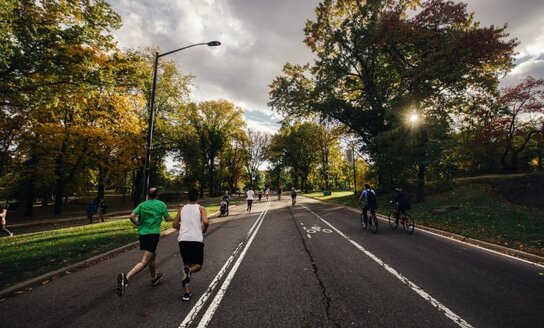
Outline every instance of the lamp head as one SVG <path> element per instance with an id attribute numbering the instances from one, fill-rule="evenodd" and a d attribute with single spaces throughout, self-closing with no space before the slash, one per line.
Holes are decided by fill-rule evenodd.
<path id="1" fill-rule="evenodd" d="M 209 46 L 220 46 L 221 44 L 221 42 L 219 41 L 211 41 L 206 44 Z"/>

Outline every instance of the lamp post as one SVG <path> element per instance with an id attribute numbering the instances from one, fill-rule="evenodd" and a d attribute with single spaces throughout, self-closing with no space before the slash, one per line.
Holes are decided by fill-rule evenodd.
<path id="1" fill-rule="evenodd" d="M 199 43 L 187 46 L 174 50 L 160 54 L 157 52 L 155 52 L 154 62 L 153 77 L 152 87 L 150 100 L 149 111 L 149 117 L 147 138 L 146 151 L 146 155 L 144 165 L 144 171 L 143 188 L 142 192 L 144 196 L 143 197 L 147 200 L 147 190 L 149 189 L 150 165 L 152 146 L 153 131 L 154 127 L 155 98 L 156 84 L 157 78 L 158 62 L 159 58 L 188 48 L 202 45 L 213 46 L 220 46 L 222 42 L 216 41 L 212 41 L 205 43 Z"/>

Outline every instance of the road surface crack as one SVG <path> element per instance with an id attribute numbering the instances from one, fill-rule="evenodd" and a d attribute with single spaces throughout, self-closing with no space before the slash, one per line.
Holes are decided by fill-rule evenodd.
<path id="1" fill-rule="evenodd" d="M 319 273 L 319 269 L 316 264 L 314 258 L 308 248 L 306 242 L 306 240 L 302 234 L 300 229 L 293 214 L 290 213 L 294 224 L 298 233 L 305 251 L 311 262 L 313 272 L 318 282 L 321 291 L 322 297 L 322 301 L 325 306 L 326 316 L 328 321 L 332 323 L 336 327 L 341 327 L 341 325 L 335 321 L 333 317 L 330 312 L 331 312 L 331 304 L 332 300 L 327 294 L 327 289 L 325 285 L 320 277 Z"/>

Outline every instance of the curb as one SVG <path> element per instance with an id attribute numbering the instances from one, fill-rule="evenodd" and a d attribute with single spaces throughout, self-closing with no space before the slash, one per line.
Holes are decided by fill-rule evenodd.
<path id="1" fill-rule="evenodd" d="M 0 302 L 9 297 L 29 291 L 36 287 L 47 284 L 50 281 L 69 274 L 78 269 L 90 266 L 109 258 L 113 257 L 119 254 L 135 248 L 139 244 L 139 240 L 117 248 L 71 265 L 53 271 L 17 284 L 0 291 Z M 161 238 L 167 237 L 178 230 L 171 228 L 161 232 Z"/>
<path id="2" fill-rule="evenodd" d="M 534 254 L 525 252 L 499 245 L 468 237 L 461 235 L 438 229 L 422 225 L 416 225 L 416 227 L 426 232 L 439 235 L 456 241 L 463 242 L 467 244 L 485 249 L 491 251 L 496 252 L 528 262 L 534 265 L 544 265 L 544 257 Z M 359 213 L 362 209 L 347 206 L 330 202 L 326 202 L 316 198 L 307 196 L 302 196 L 316 200 L 322 203 L 332 204 L 336 206 L 348 209 Z M 378 217 L 384 220 L 388 220 L 388 217 L 382 214 L 377 214 Z"/>

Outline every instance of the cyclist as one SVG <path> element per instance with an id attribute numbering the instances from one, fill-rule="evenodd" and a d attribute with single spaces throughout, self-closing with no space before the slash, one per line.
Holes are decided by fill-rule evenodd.
<path id="1" fill-rule="evenodd" d="M 360 204 L 363 198 L 365 199 L 365 204 L 363 210 L 363 222 L 365 229 L 368 222 L 368 210 L 371 210 L 373 214 L 377 208 L 377 204 L 376 195 L 375 191 L 371 188 L 369 184 L 368 183 L 364 185 L 365 188 L 362 192 L 359 198 L 359 202 Z"/>
<path id="2" fill-rule="evenodd" d="M 405 216 L 407 209 L 408 211 L 411 207 L 411 201 L 409 197 L 406 193 L 403 192 L 402 188 L 395 188 L 395 192 L 396 192 L 395 198 L 391 201 L 395 206 L 396 210 L 396 218 L 395 223 L 398 224 L 398 221 L 401 213 Z"/>
<path id="3" fill-rule="evenodd" d="M 296 202 L 297 193 L 295 188 L 293 187 L 292 186 L 291 192 L 292 204 L 294 205 Z"/>

